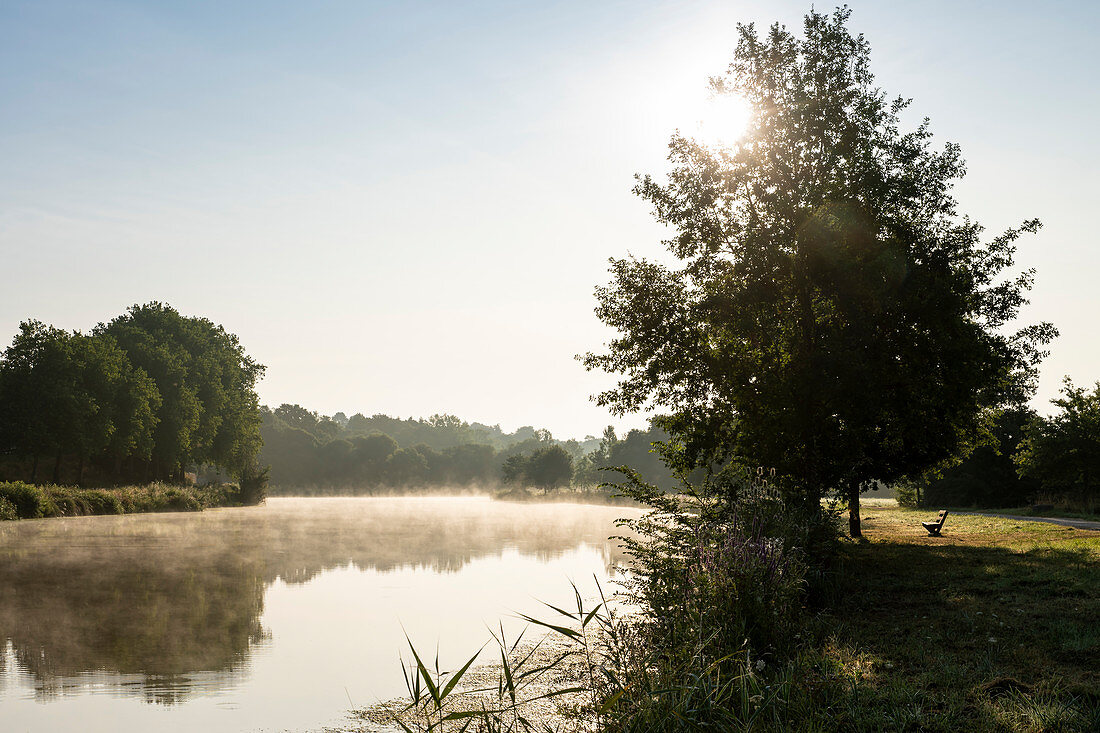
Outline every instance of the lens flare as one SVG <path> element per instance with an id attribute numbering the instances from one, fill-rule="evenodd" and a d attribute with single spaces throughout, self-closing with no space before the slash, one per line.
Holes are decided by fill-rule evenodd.
<path id="1" fill-rule="evenodd" d="M 701 115 L 696 124 L 696 133 L 694 137 L 701 142 L 711 147 L 730 147 L 740 140 L 746 133 L 752 117 L 752 107 L 744 98 L 731 94 L 723 94 L 708 99 L 701 111 Z"/>

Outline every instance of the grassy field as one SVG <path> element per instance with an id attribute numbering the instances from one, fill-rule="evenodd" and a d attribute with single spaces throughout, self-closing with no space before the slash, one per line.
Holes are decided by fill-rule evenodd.
<path id="1" fill-rule="evenodd" d="M 981 508 L 968 508 L 962 507 L 957 511 L 973 511 L 982 513 L 1008 515 L 1065 518 L 1080 519 L 1088 521 L 1100 521 L 1100 514 L 1081 511 L 1054 508 L 1050 509 L 1036 509 L 1032 507 L 1000 508 L 991 509 Z"/>
<path id="2" fill-rule="evenodd" d="M 845 543 L 835 568 L 837 581 L 822 604 L 829 610 L 819 616 L 821 644 L 808 682 L 827 719 L 843 730 L 1100 731 L 1100 534 L 1043 523 L 958 515 L 950 515 L 941 537 L 928 537 L 919 521 L 934 518 L 934 512 L 880 506 L 866 508 L 863 525 L 866 541 Z"/>

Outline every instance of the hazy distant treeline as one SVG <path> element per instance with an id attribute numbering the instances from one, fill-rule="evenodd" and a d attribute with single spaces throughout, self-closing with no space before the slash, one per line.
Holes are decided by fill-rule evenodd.
<path id="1" fill-rule="evenodd" d="M 25 321 L 0 360 L 0 479 L 102 484 L 138 483 L 156 480 L 181 481 L 187 466 L 213 465 L 239 477 L 252 470 L 260 447 L 260 414 L 255 385 L 265 368 L 246 355 L 236 336 L 204 318 L 186 317 L 168 305 L 155 302 L 137 306 L 86 334 L 57 328 L 34 320 Z"/>
<path id="2" fill-rule="evenodd" d="M 271 493 L 323 493 L 344 494 L 394 491 L 411 492 L 447 489 L 491 490 L 508 484 L 550 489 L 573 485 L 594 485 L 613 477 L 598 469 L 604 466 L 630 465 L 656 484 L 672 486 L 667 470 L 650 450 L 652 442 L 668 438 L 661 429 L 631 430 L 621 441 L 609 426 L 600 439 L 589 435 L 585 440 L 555 440 L 549 431 L 526 426 L 508 434 L 497 426 L 468 423 L 453 415 L 435 415 L 426 419 L 403 419 L 382 415 L 324 416 L 297 405 L 284 404 L 273 410 L 261 407 L 263 447 L 259 461 L 270 466 Z"/>

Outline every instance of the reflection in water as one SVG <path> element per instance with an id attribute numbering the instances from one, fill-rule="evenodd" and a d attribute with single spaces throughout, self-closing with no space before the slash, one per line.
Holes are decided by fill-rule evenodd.
<path id="1" fill-rule="evenodd" d="M 606 574 L 621 558 L 607 538 L 623 508 L 504 504 L 481 499 L 385 498 L 381 499 L 277 499 L 260 508 L 215 510 L 202 513 L 61 519 L 0 523 L 0 717 L 11 711 L 13 701 L 52 702 L 97 694 L 171 704 L 231 694 L 251 700 L 251 688 L 281 686 L 300 692 L 316 682 L 321 691 L 341 682 L 327 679 L 323 667 L 339 667 L 342 661 L 318 656 L 329 641 L 388 659 L 354 661 L 371 671 L 344 671 L 345 677 L 373 679 L 371 694 L 384 697 L 397 691 L 388 682 L 403 640 L 393 626 L 398 616 L 423 634 L 458 634 L 461 650 L 480 643 L 449 620 L 476 628 L 478 614 L 503 611 L 488 601 L 522 603 L 531 596 L 509 596 L 520 591 L 548 598 L 561 589 L 537 585 L 567 585 L 563 573 Z M 245 705 L 225 699 L 216 706 L 229 712 Z"/>

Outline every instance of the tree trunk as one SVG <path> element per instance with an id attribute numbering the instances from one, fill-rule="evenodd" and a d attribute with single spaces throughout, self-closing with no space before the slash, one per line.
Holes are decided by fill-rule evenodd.
<path id="1" fill-rule="evenodd" d="M 32 484 L 37 484 L 37 474 L 39 461 L 39 457 L 36 452 L 33 457 L 31 479 Z"/>
<path id="2" fill-rule="evenodd" d="M 860 484 L 854 483 L 849 486 L 848 491 L 849 529 L 852 538 L 862 538 L 861 528 L 860 509 L 859 503 L 860 499 Z"/>
<path id="3" fill-rule="evenodd" d="M 56 458 L 53 473 L 53 477 L 52 479 L 54 484 L 60 484 L 60 471 L 62 460 L 62 454 L 61 450 L 59 450 Z"/>
<path id="4" fill-rule="evenodd" d="M 84 481 L 85 461 L 85 457 L 82 452 L 79 458 L 79 462 L 77 484 L 82 486 Z"/>

